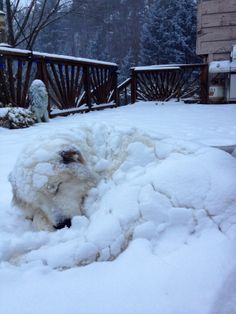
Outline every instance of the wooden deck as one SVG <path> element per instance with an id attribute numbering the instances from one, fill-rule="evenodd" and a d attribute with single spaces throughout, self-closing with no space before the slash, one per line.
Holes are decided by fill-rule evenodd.
<path id="1" fill-rule="evenodd" d="M 122 84 L 118 85 L 117 80 L 118 68 L 116 64 L 112 63 L 57 55 L 47 54 L 10 48 L 0 48 L 0 102 L 6 105 L 10 104 L 14 107 L 19 107 L 28 108 L 29 102 L 27 97 L 29 88 L 34 79 L 41 79 L 45 84 L 47 88 L 49 96 L 49 110 L 51 116 L 62 115 L 66 115 L 78 112 L 82 113 L 97 110 L 125 105 L 141 100 L 148 101 L 167 101 L 173 98 L 186 101 L 191 99 L 197 102 L 208 103 L 208 64 L 195 64 L 159 65 L 147 67 L 140 67 L 132 68 L 131 77 L 124 81 Z"/>

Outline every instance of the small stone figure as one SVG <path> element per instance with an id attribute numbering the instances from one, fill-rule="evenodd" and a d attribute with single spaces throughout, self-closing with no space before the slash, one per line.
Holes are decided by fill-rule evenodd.
<path id="1" fill-rule="evenodd" d="M 34 115 L 38 123 L 43 122 L 49 122 L 48 109 L 48 95 L 45 84 L 40 80 L 34 80 L 31 85 L 29 91 L 29 95 L 30 108 Z"/>

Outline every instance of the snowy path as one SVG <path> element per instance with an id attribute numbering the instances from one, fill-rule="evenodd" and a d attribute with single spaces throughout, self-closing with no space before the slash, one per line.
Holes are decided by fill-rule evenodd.
<path id="1" fill-rule="evenodd" d="M 231 314 L 236 313 L 236 264 L 235 260 L 236 216 L 236 160 L 227 153 L 200 145 L 231 145 L 236 143 L 236 106 L 203 106 L 198 105 L 139 103 L 141 104 L 106 111 L 55 119 L 48 124 L 40 124 L 28 129 L 11 131 L 0 129 L 1 152 L 0 157 L 1 174 L 0 179 L 1 196 L 0 227 L 0 254 L 2 261 L 0 265 L 0 312 L 4 314 L 63 314 L 67 313 L 76 314 L 110 313 L 125 314 L 190 314 Z M 86 201 L 89 209 L 89 228 L 84 220 L 76 220 L 71 230 L 62 230 L 53 234 L 42 232 L 36 233 L 10 203 L 12 195 L 10 186 L 7 178 L 22 148 L 37 136 L 45 136 L 59 132 L 66 132 L 83 124 L 92 127 L 95 122 L 104 123 L 126 131 L 135 126 L 147 134 L 158 139 L 153 148 L 134 143 L 129 147 L 129 155 L 108 183 L 99 185 L 96 193 L 91 193 Z M 120 235 L 120 228 L 116 229 L 117 221 L 121 228 L 132 224 L 133 240 L 129 242 L 129 246 L 118 258 L 111 262 L 104 262 L 109 255 L 103 248 L 103 242 L 111 247 L 114 243 L 114 238 Z M 57 270 L 74 266 L 74 259 L 87 254 L 87 250 L 78 251 L 82 244 L 81 240 L 84 236 L 99 248 L 103 262 L 93 263 L 85 267 L 73 268 L 62 271 Z M 27 253 L 23 260 L 15 266 L 8 262 L 13 252 L 18 254 Z M 110 212 L 113 212 L 113 219 L 108 219 Z M 83 227 L 83 231 L 77 230 L 78 226 Z"/>

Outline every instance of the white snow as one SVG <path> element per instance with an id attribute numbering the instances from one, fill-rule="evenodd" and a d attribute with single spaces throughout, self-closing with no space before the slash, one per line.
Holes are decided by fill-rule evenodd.
<path id="1" fill-rule="evenodd" d="M 30 105 L 30 109 L 34 115 L 38 123 L 39 122 L 47 122 L 49 121 L 48 110 L 48 93 L 45 85 L 43 81 L 37 79 L 32 82 L 32 83 L 29 89 L 28 96 L 29 101 Z"/>
<path id="2" fill-rule="evenodd" d="M 48 124 L 38 124 L 28 129 L 16 130 L 0 129 L 1 152 L 0 156 L 1 174 L 0 178 L 1 194 L 0 229 L 0 308 L 4 314 L 96 313 L 139 314 L 190 314 L 217 314 L 236 313 L 236 266 L 235 257 L 236 221 L 236 159 L 230 154 L 211 146 L 236 145 L 236 105 L 187 105 L 180 103 L 150 103 L 146 102 L 105 111 L 54 119 Z M 81 126 L 86 127 L 97 153 L 96 171 L 101 173 L 111 168 L 124 144 L 124 135 L 133 138 L 127 144 L 126 153 L 111 176 L 102 179 L 96 187 L 91 189 L 85 201 L 86 215 L 74 217 L 71 228 L 52 232 L 36 232 L 29 221 L 24 220 L 23 214 L 11 205 L 12 195 L 8 177 L 22 149 L 33 142 L 36 148 L 42 137 L 56 137 L 62 134 L 79 133 Z M 42 150 L 36 155 L 40 162 L 36 172 L 43 177 L 51 171 L 46 152 Z M 37 182 L 43 184 L 43 178 L 37 178 Z"/>
<path id="3" fill-rule="evenodd" d="M 236 70 L 236 62 L 234 61 L 232 61 L 232 62 L 228 60 L 229 61 L 225 60 L 227 61 L 216 61 L 210 62 L 209 67 L 209 72 L 212 73 L 224 73 L 235 72 Z"/>
<path id="4" fill-rule="evenodd" d="M 181 63 L 180 65 L 176 64 L 177 65 L 173 64 L 164 64 L 162 65 L 158 65 L 144 66 L 134 67 L 133 69 L 136 71 L 140 71 L 157 70 L 180 70 Z"/>
<path id="5" fill-rule="evenodd" d="M 9 108 L 0 108 L 0 118 L 1 118 L 5 116 L 6 116 L 7 112 L 8 114 Z"/>
<path id="6" fill-rule="evenodd" d="M 91 64 L 95 63 L 98 64 L 102 65 L 113 66 L 117 67 L 117 64 L 115 63 L 106 62 L 93 59 L 81 58 L 65 55 L 52 54 L 39 52 L 35 51 L 21 49 L 17 49 L 3 46 L 0 47 L 0 52 L 7 53 L 7 52 L 10 53 L 21 55 L 27 55 L 42 58 L 51 58 L 56 59 L 59 61 L 63 59 L 65 59 L 76 62 L 81 62 Z"/>

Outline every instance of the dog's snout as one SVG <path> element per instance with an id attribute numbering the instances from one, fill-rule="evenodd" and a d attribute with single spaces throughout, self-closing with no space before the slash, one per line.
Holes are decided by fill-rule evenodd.
<path id="1" fill-rule="evenodd" d="M 70 228 L 71 226 L 71 219 L 66 219 L 60 222 L 55 226 L 53 227 L 58 230 L 60 229 L 64 229 L 62 228 L 66 227 Z"/>

